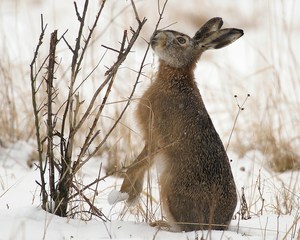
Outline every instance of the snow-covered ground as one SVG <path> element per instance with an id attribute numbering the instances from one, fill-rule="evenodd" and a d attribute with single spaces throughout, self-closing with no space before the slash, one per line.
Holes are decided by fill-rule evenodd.
<path id="1" fill-rule="evenodd" d="M 39 179 L 39 172 L 35 168 L 30 169 L 26 164 L 26 160 L 33 149 L 32 144 L 21 142 L 17 143 L 1 150 L 0 159 L 1 164 L 0 173 L 0 184 L 1 188 L 0 203 L 0 239 L 26 239 L 30 240 L 39 239 L 142 239 L 201 239 L 201 236 L 205 239 L 296 239 L 300 216 L 299 207 L 299 188 L 298 183 L 299 173 L 291 172 L 275 175 L 261 168 L 259 163 L 253 162 L 250 158 L 233 162 L 232 167 L 238 188 L 245 187 L 245 192 L 249 205 L 252 197 L 253 204 L 250 208 L 251 219 L 245 220 L 233 220 L 228 231 L 177 233 L 170 232 L 151 227 L 139 220 L 129 212 L 121 217 L 120 213 L 124 204 L 119 202 L 115 207 L 108 204 L 107 197 L 114 188 L 120 186 L 121 180 L 112 177 L 100 183 L 98 196 L 95 203 L 111 221 L 105 222 L 99 219 L 93 219 L 89 221 L 63 218 L 47 213 L 40 208 L 40 202 L 39 189 L 34 181 Z M 284 184 L 295 185 L 297 204 L 290 214 L 276 213 L 276 208 L 280 208 L 275 201 L 276 195 L 279 199 L 288 185 Z M 98 161 L 94 161 L 82 174 L 84 180 L 91 180 L 96 177 L 97 171 L 94 166 Z M 260 174 L 261 192 L 265 201 L 262 215 L 256 214 L 262 203 L 260 199 L 257 187 L 258 174 Z"/>
<path id="2" fill-rule="evenodd" d="M 107 201 L 110 192 L 119 188 L 122 180 L 110 177 L 99 183 L 95 204 L 111 220 L 106 222 L 96 218 L 89 221 L 57 217 L 42 210 L 40 206 L 40 190 L 35 181 L 39 181 L 39 173 L 37 169 L 28 167 L 27 162 L 35 149 L 34 138 L 27 142 L 19 140 L 14 143 L 7 143 L 0 135 L 0 240 L 14 239 L 137 239 L 141 240 L 152 239 L 170 240 L 177 239 L 235 239 L 297 239 L 300 226 L 300 171 L 290 171 L 282 173 L 271 172 L 264 160 L 265 156 L 255 148 L 243 155 L 236 155 L 230 144 L 228 153 L 239 194 L 243 187 L 251 219 L 241 220 L 237 214 L 228 231 L 177 233 L 159 230 L 144 223 L 144 217 L 134 209 L 128 210 L 122 202 L 112 206 Z M 171 28 L 191 34 L 196 30 L 197 17 L 200 12 L 209 16 L 222 16 L 226 26 L 243 28 L 246 35 L 227 49 L 206 53 L 197 69 L 197 80 L 208 108 L 225 145 L 237 110 L 233 95 L 238 94 L 241 99 L 249 92 L 252 98 L 246 104 L 246 109 L 238 119 L 238 130 L 247 141 L 251 141 L 252 131 L 248 124 L 250 120 L 262 125 L 268 125 L 265 114 L 269 91 L 278 90 L 276 87 L 264 88 L 276 84 L 270 80 L 276 77 L 288 79 L 300 75 L 298 70 L 293 69 L 292 63 L 299 61 L 300 54 L 289 52 L 288 47 L 299 50 L 295 40 L 299 34 L 299 17 L 294 13 L 299 13 L 299 1 L 293 0 L 265 2 L 239 1 L 203 1 L 200 7 L 198 0 L 188 2 L 179 8 L 181 1 L 170 0 L 162 25 L 167 26 L 172 23 L 179 22 Z M 9 75 L 13 80 L 13 96 L 19 109 L 31 109 L 31 102 L 28 71 L 34 48 L 38 38 L 40 29 L 40 14 L 44 13 L 44 21 L 48 23 L 48 34 L 58 27 L 61 33 L 69 29 L 67 37 L 71 41 L 77 24 L 72 1 L 49 0 L 45 1 L 33 0 L 1 0 L 0 5 L 0 32 L 4 34 L 0 39 L 0 48 L 3 53 L 0 57 L 0 66 L 9 69 Z M 112 18 L 120 13 L 122 9 L 127 9 L 124 13 L 128 18 L 116 18 L 104 36 L 101 35 L 101 44 L 117 47 L 123 31 L 136 22 L 128 8 L 129 1 L 111 0 L 99 27 L 102 31 Z M 141 15 L 146 16 L 149 20 L 141 36 L 147 39 L 157 18 L 157 6 L 150 1 L 136 1 Z M 102 158 L 94 158 L 84 167 L 79 177 L 81 182 L 91 182 L 97 177 L 101 163 L 105 166 L 107 160 L 104 154 Z M 139 62 L 145 46 L 141 39 L 124 68 L 132 68 Z M 280 90 L 289 92 L 290 102 L 297 103 L 299 85 L 291 85 L 289 80 Z M 283 128 L 289 137 L 299 136 L 293 127 L 300 125 L 294 122 Z M 156 182 L 156 169 L 151 172 L 154 199 L 159 199 Z M 19 111 L 19 122 L 20 128 L 26 127 L 26 123 L 33 120 Z M 97 43 L 93 56 L 97 59 L 102 55 L 103 48 Z M 132 85 L 126 75 L 119 81 L 127 84 L 120 87 L 128 90 Z M 128 91 L 120 91 L 119 100 L 128 97 Z M 261 75 L 272 67 L 277 74 Z M 150 83 L 146 80 L 140 84 L 140 91 Z M 188 17 L 177 18 L 182 12 Z M 298 112 L 292 111 L 286 116 L 291 116 Z M 100 176 L 106 175 L 104 166 Z M 105 64 L 110 64 L 113 59 L 109 58 Z M 92 21 L 94 17 L 92 12 L 89 17 Z M 294 56 L 294 60 L 289 59 L 290 54 Z M 103 63 L 101 71 L 106 71 Z M 131 126 L 134 130 L 138 131 L 135 126 Z M 236 211 L 240 209 L 239 202 Z M 282 33 L 283 28 L 288 30 Z"/>

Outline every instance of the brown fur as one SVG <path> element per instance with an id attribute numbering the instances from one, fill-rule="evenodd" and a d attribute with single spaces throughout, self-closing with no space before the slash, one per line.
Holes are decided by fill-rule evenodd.
<path id="1" fill-rule="evenodd" d="M 159 69 L 155 80 L 142 97 L 137 109 L 137 118 L 141 126 L 145 142 L 144 149 L 128 170 L 120 191 L 129 193 L 128 203 L 136 201 L 142 189 L 144 175 L 146 171 L 152 164 L 156 155 L 161 155 L 158 164 L 163 166 L 163 171 L 160 176 L 161 194 L 164 211 L 174 230 L 179 231 L 188 231 L 202 229 L 226 229 L 231 219 L 236 206 L 237 198 L 235 185 L 227 155 L 219 136 L 215 129 L 203 102 L 202 98 L 194 80 L 194 68 L 203 51 L 212 48 L 219 48 L 233 42 L 243 34 L 241 30 L 235 29 L 220 29 L 223 21 L 219 18 L 213 18 L 197 31 L 193 39 L 181 33 L 168 30 L 155 32 L 151 40 L 151 46 L 160 59 Z"/>

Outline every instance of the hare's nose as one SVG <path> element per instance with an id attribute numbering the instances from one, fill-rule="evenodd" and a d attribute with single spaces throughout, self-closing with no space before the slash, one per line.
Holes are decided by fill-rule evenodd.
<path id="1" fill-rule="evenodd" d="M 156 38 L 160 35 L 165 35 L 163 34 L 167 31 L 161 30 L 157 30 L 152 34 L 151 39 L 151 40 Z"/>
<path id="2" fill-rule="evenodd" d="M 158 35 L 159 31 L 155 31 L 152 35 L 150 39 L 150 41 L 151 43 L 157 41 L 158 39 Z"/>
<path id="3" fill-rule="evenodd" d="M 163 44 L 164 41 L 165 43 L 165 35 L 163 31 L 158 30 L 154 32 L 150 39 L 150 43 L 152 47 L 154 47 L 158 45 L 159 44 Z"/>

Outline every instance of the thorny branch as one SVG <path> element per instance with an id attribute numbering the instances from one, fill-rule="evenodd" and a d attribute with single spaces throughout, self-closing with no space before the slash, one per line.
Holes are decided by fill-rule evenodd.
<path id="1" fill-rule="evenodd" d="M 44 174 L 45 174 L 45 170 L 43 167 L 43 160 L 42 153 L 43 153 L 41 137 L 40 128 L 39 113 L 39 109 L 37 105 L 36 92 L 37 94 L 36 83 L 37 77 L 39 73 L 39 70 L 38 72 L 34 71 L 34 67 L 36 63 L 39 51 L 40 48 L 43 42 L 44 35 L 47 27 L 47 25 L 44 26 L 43 19 L 43 15 L 41 15 L 41 32 L 38 43 L 35 50 L 34 55 L 34 56 L 30 65 L 30 70 L 31 90 L 32 100 L 34 117 L 36 134 L 39 166 L 41 182 L 40 184 L 41 188 L 42 202 L 42 209 L 46 209 L 47 200 L 48 196 L 46 189 L 46 184 Z M 41 65 L 43 66 L 45 62 L 46 61 Z"/>
<path id="2" fill-rule="evenodd" d="M 54 147 L 53 138 L 53 134 L 55 126 L 53 123 L 53 115 L 52 104 L 54 99 L 53 98 L 53 85 L 55 66 L 56 62 L 55 58 L 57 41 L 57 30 L 55 30 L 51 35 L 49 55 L 49 61 L 47 69 L 47 80 L 46 78 L 47 86 L 47 98 L 48 96 L 47 105 L 47 140 L 48 138 L 47 145 L 47 160 L 49 164 L 49 177 L 50 195 L 53 200 L 57 199 L 56 198 L 55 182 L 54 169 L 54 156 L 53 151 Z"/>

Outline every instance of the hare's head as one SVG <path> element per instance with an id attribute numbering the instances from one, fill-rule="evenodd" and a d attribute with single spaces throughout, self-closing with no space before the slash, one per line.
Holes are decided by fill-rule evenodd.
<path id="1" fill-rule="evenodd" d="M 193 38 L 189 37 L 189 36 L 182 33 L 170 30 L 159 30 L 154 33 L 151 38 L 151 45 L 154 51 L 163 62 L 172 67 L 178 68 L 183 67 L 190 65 L 195 64 L 203 52 L 208 49 L 216 49 L 221 48 L 228 45 L 232 43 L 236 40 L 243 35 L 243 30 L 232 28 L 220 29 L 223 23 L 222 18 L 212 18 L 201 27 L 195 34 Z"/>

